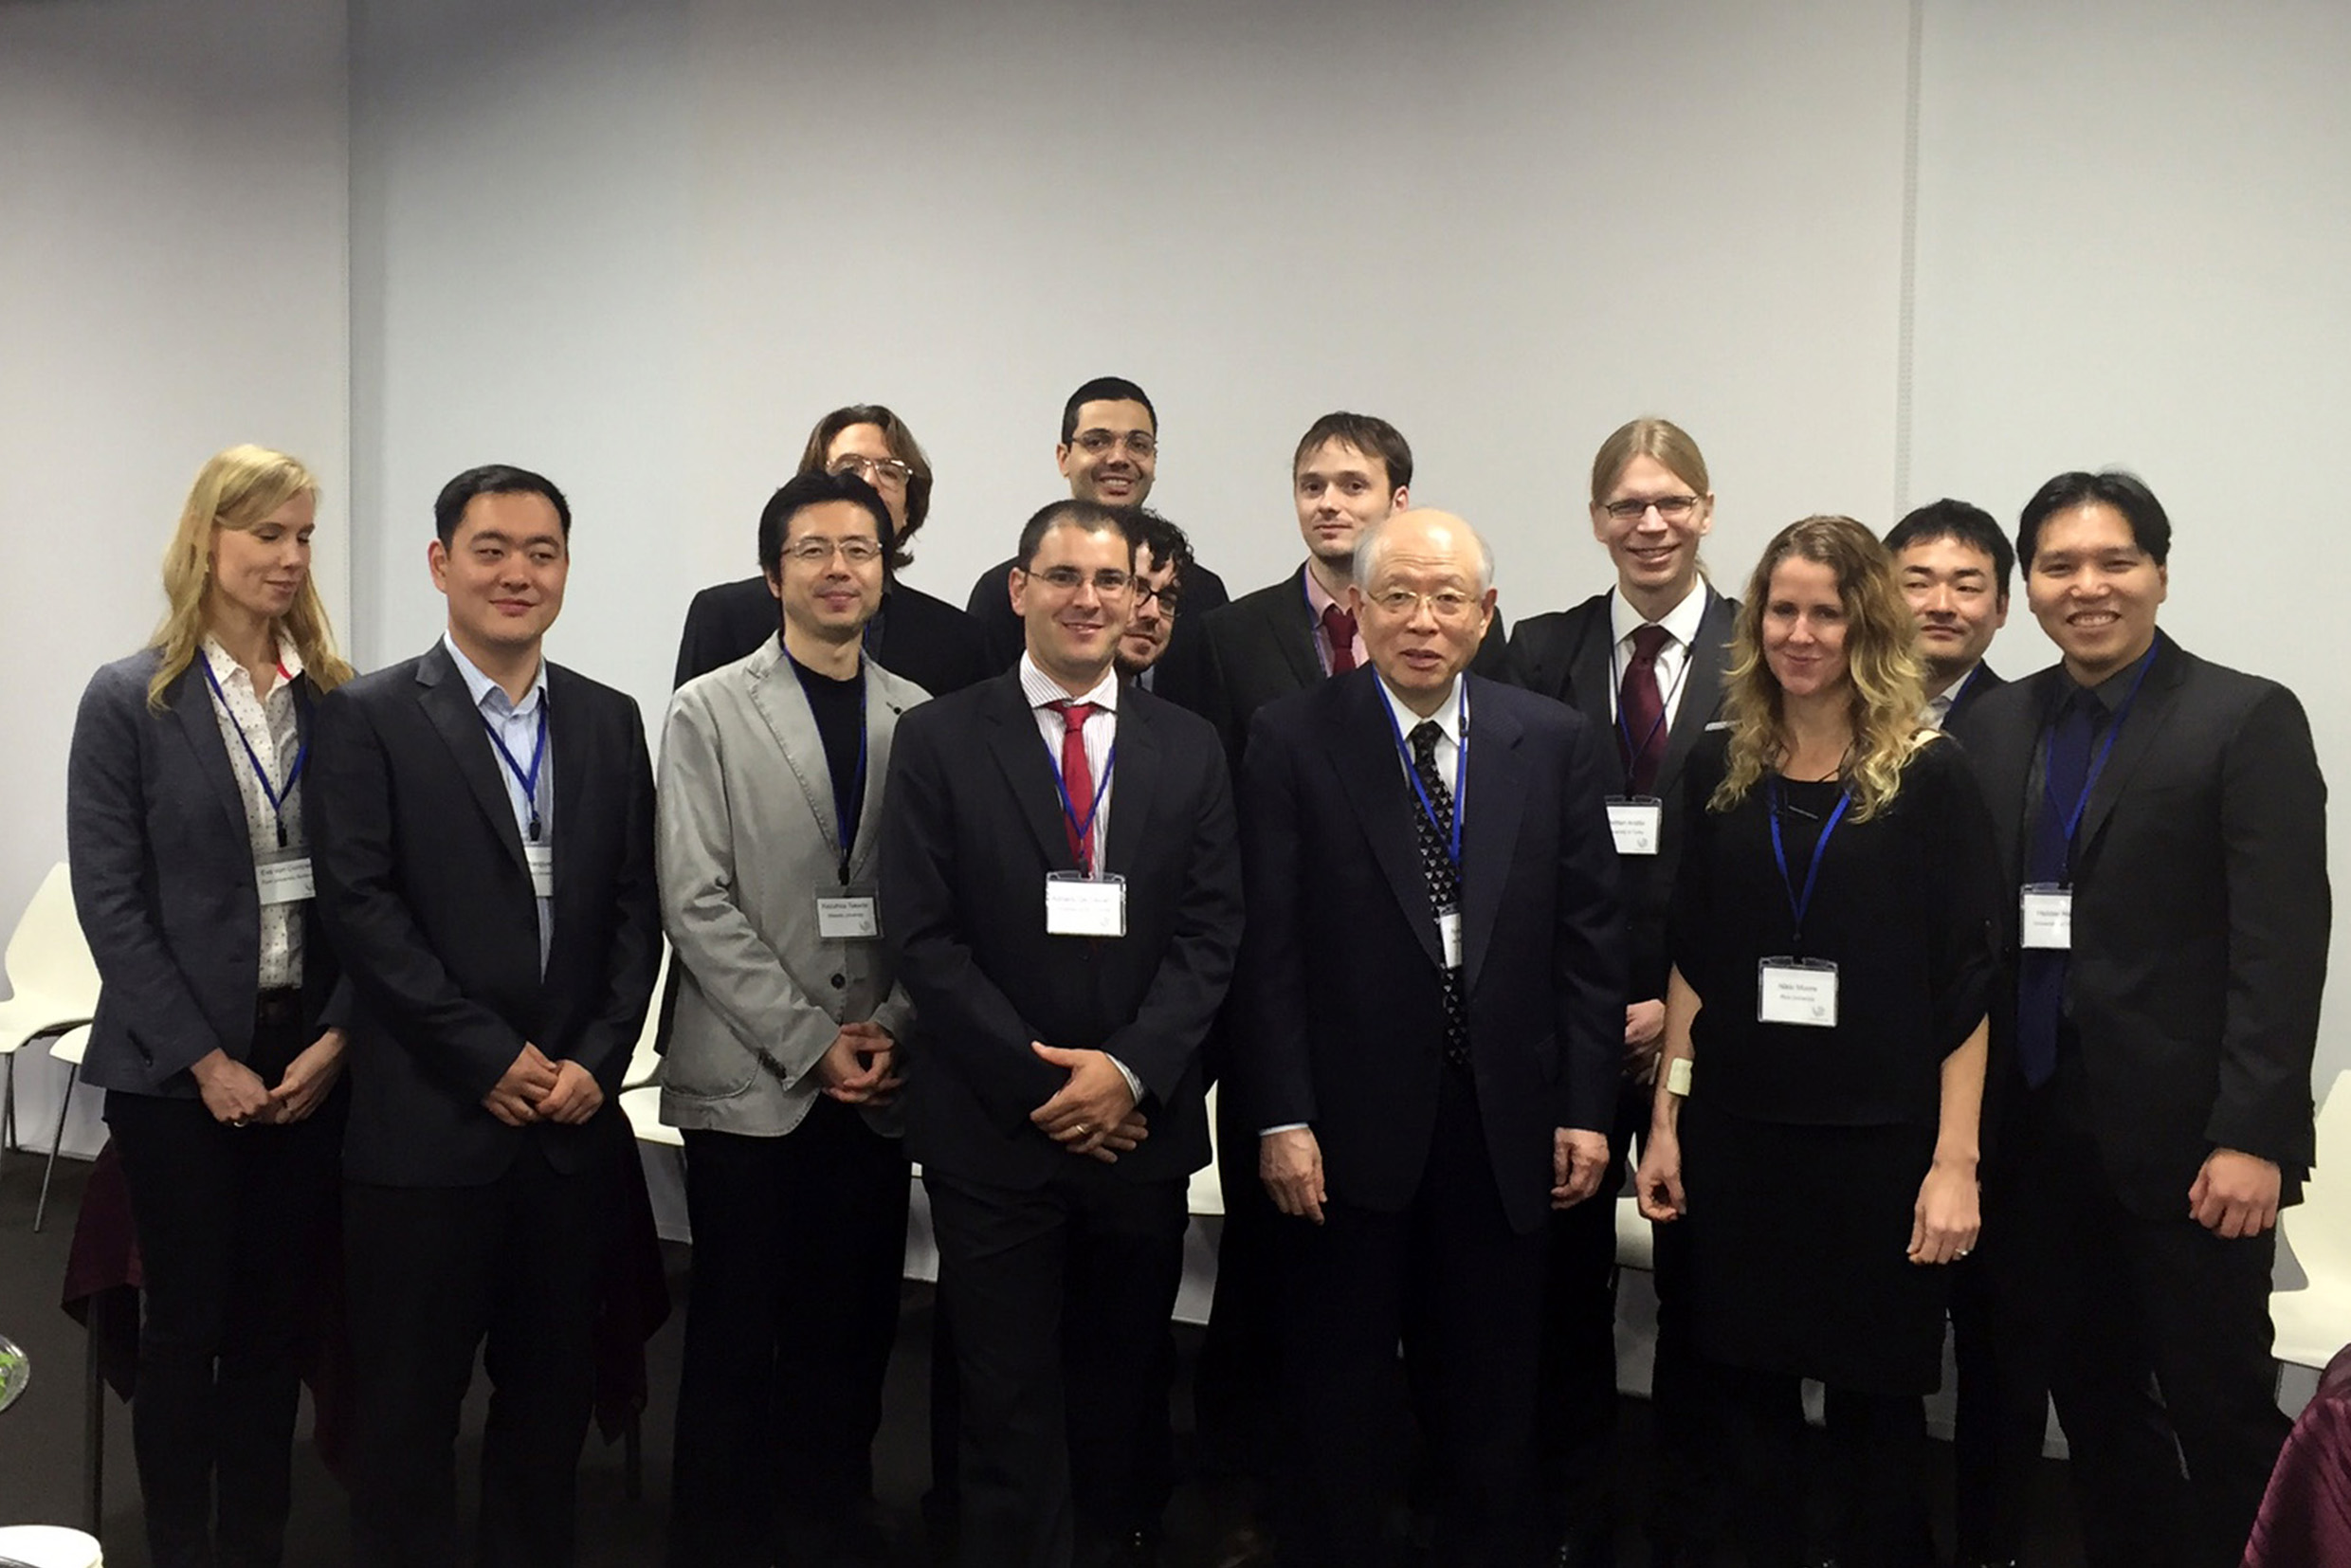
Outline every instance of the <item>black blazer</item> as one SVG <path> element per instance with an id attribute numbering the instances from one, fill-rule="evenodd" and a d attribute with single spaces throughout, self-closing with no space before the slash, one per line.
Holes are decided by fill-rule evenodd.
<path id="1" fill-rule="evenodd" d="M 2312 1064 L 2328 945 L 2330 893 L 2325 863 L 2325 791 L 2303 707 L 2284 685 L 2199 660 L 2160 634 L 2157 655 L 2090 797 L 2077 831 L 2072 937 L 2063 1006 L 2079 1037 L 2096 1139 L 2117 1191 L 2135 1211 L 2153 1219 L 2181 1215 L 2199 1165 L 2215 1146 L 2276 1160 L 2290 1202 L 2313 1158 Z M 2039 807 L 2028 786 L 2049 717 L 2071 683 L 2059 665 L 1996 690 L 1972 704 L 1955 731 L 1974 760 L 1994 822 L 2004 883 L 2005 948 L 2012 966 L 2017 951 L 2017 895 Z M 1996 1040 L 2013 1038 L 2014 1008 L 1995 1012 Z M 2014 1070 L 2000 1071 L 1995 1088 L 2016 1093 Z"/>
<path id="2" fill-rule="evenodd" d="M 1444 1037 L 1440 949 L 1418 850 L 1412 793 L 1373 669 L 1361 668 L 1266 706 L 1254 721 L 1242 784 L 1244 851 L 1250 903 L 1243 965 L 1243 1036 L 1229 1067 L 1256 1127 L 1309 1123 L 1320 1143 L 1332 1196 L 1377 1212 L 1401 1212 L 1416 1193 L 1434 1127 Z M 1556 1126 L 1605 1131 L 1613 1121 L 1625 1000 L 1623 944 L 1614 853 L 1603 806 L 1607 767 L 1599 735 L 1573 711 L 1497 683 L 1470 675 L 1463 859 L 1466 977 L 1478 1103 L 1506 1215 L 1522 1234 L 1545 1222 Z"/>
<path id="3" fill-rule="evenodd" d="M 322 914 L 354 986 L 350 1064 L 354 1093 L 345 1148 L 345 1174 L 354 1181 L 400 1186 L 468 1186 L 497 1179 L 532 1140 L 560 1172 L 628 1153 L 629 1137 L 616 1099 L 647 1007 L 660 953 L 650 766 L 639 713 L 631 698 L 551 663 L 546 666 L 553 757 L 555 887 L 551 949 L 542 978 L 536 903 L 500 762 L 462 675 L 440 643 L 428 652 L 346 684 L 319 706 L 319 743 L 306 792 Z M 480 1103 L 528 1042 L 552 1060 L 574 1059 L 595 1076 L 607 1102 L 585 1125 L 508 1127 Z"/>
<path id="4" fill-rule="evenodd" d="M 100 668 L 83 693 L 72 737 L 67 777 L 67 845 L 77 914 L 102 982 L 81 1078 L 100 1088 L 175 1098 L 198 1096 L 190 1067 L 216 1048 L 247 1062 L 252 1043 L 260 955 L 260 903 L 246 816 L 231 760 L 206 681 L 192 665 L 166 688 L 160 714 L 147 706 L 147 688 L 161 657 L 152 647 Z M 314 901 L 305 916 L 302 1013 L 311 1035 L 344 1023 L 349 1002 Z M 305 675 L 293 685 L 298 725 L 306 741 L 312 734 L 317 688 Z"/>
<path id="5" fill-rule="evenodd" d="M 1971 710 L 1986 695 L 2008 684 L 1986 663 L 1979 663 L 1945 716 L 1942 727 L 1949 732 L 1963 713 Z"/>
<path id="6" fill-rule="evenodd" d="M 1622 858 L 1620 864 L 1630 947 L 1630 996 L 1638 1001 L 1665 996 L 1670 968 L 1667 951 L 1667 921 L 1686 830 L 1681 780 L 1692 749 L 1708 725 L 1722 717 L 1723 686 L 1739 604 L 1702 583 L 1706 601 L 1653 793 L 1664 802 L 1658 855 Z M 1584 715 L 1600 738 L 1611 795 L 1626 793 L 1626 780 L 1612 709 L 1610 593 L 1600 593 L 1569 610 L 1535 616 L 1522 622 L 1510 644 L 1512 677 L 1521 686 L 1563 702 Z"/>
<path id="7" fill-rule="evenodd" d="M 1011 571 L 1019 563 L 1010 557 L 983 573 L 975 582 L 967 600 L 966 611 L 980 629 L 992 675 L 1016 665 L 1026 644 L 1023 625 L 1011 607 L 1008 583 Z M 1219 575 L 1195 561 L 1182 573 L 1180 611 L 1162 664 L 1174 659 L 1182 670 L 1192 629 L 1210 611 L 1227 605 L 1230 595 Z"/>
<path id="8" fill-rule="evenodd" d="M 1067 1076 L 1035 1057 L 1030 1043 L 1107 1050 L 1143 1081 L 1150 1137 L 1114 1166 L 1086 1165 L 1130 1181 L 1183 1177 L 1209 1160 L 1200 1046 L 1232 976 L 1242 921 L 1240 870 L 1229 782 L 1206 725 L 1194 716 L 1131 686 L 1121 695 L 1104 870 L 1128 880 L 1128 936 L 1115 940 L 1046 936 L 1043 889 L 1048 872 L 1074 870 L 1051 764 L 1015 672 L 910 710 L 899 720 L 890 759 L 881 867 L 882 923 L 920 1024 L 920 1043 L 905 1093 L 908 1152 L 928 1168 L 1001 1187 L 1035 1188 L 1075 1160 L 1028 1121 Z"/>
<path id="9" fill-rule="evenodd" d="M 967 614 L 943 601 L 894 579 L 885 589 L 882 610 L 867 629 L 867 649 L 877 665 L 938 696 L 970 685 L 1003 667 L 991 660 L 980 629 Z M 760 575 L 701 590 L 690 604 L 682 634 L 673 687 L 741 659 L 779 634 L 779 605 Z"/>

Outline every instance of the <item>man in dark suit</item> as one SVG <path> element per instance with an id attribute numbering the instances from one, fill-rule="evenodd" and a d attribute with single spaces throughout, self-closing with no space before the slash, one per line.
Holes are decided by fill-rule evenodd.
<path id="1" fill-rule="evenodd" d="M 2324 791 L 2304 710 L 2285 686 L 2196 659 L 2158 631 L 2172 525 L 2157 499 L 2130 474 L 2060 474 L 2027 503 L 2016 534 L 2030 606 L 2063 663 L 1986 696 L 1959 724 L 1994 816 L 1999 863 L 2018 889 L 2008 935 L 2017 997 L 1988 1095 L 2006 1102 L 1986 1167 L 1984 1240 L 2003 1352 L 2046 1378 L 2069 1438 L 2086 1552 L 2091 1564 L 2225 1564 L 2238 1560 L 2288 1424 L 2274 1403 L 2268 1306 L 2278 1207 L 2295 1200 L 2314 1155 L 2310 1075 L 2331 920 L 2324 841 Z M 2038 1399 L 2017 1420 L 2038 1425 Z"/>
<path id="2" fill-rule="evenodd" d="M 1576 709 L 1606 742 L 1608 784 L 1627 922 L 1629 989 L 1621 1033 L 1622 1077 L 1612 1132 L 1613 1171 L 1648 1123 L 1668 972 L 1665 928 L 1684 833 L 1682 768 L 1702 733 L 1719 718 L 1738 604 L 1714 591 L 1702 573 L 1698 548 L 1711 528 L 1713 499 L 1697 446 L 1670 422 L 1643 418 L 1619 428 L 1600 451 L 1590 512 L 1593 529 L 1615 568 L 1616 586 L 1572 608 L 1522 621 L 1510 646 L 1518 684 Z M 1576 1206 L 1553 1215 L 1539 1444 L 1547 1529 L 1573 1568 L 1603 1568 L 1613 1561 L 1613 1442 L 1618 1402 L 1614 1365 L 1615 1212 L 1612 1202 Z M 1657 1496 L 1648 1523 L 1653 1559 L 1666 1564 L 1704 1549 L 1707 1492 L 1691 1476 L 1697 1416 L 1687 1315 L 1687 1228 L 1662 1227 L 1653 1240 L 1658 1315 L 1651 1389 L 1657 1433 Z"/>
<path id="3" fill-rule="evenodd" d="M 939 696 L 975 683 L 1002 667 L 990 658 L 982 630 L 965 612 L 900 580 L 898 574 L 913 562 L 908 543 L 927 519 L 934 478 L 926 457 L 905 424 L 886 406 L 852 405 L 829 411 L 811 431 L 797 473 L 855 473 L 877 490 L 889 511 L 897 541 L 890 556 L 882 607 L 866 624 L 865 652 L 884 668 Z M 776 636 L 777 606 L 768 577 L 760 574 L 703 589 L 688 607 L 673 683 L 676 686 L 745 657 Z"/>
<path id="4" fill-rule="evenodd" d="M 1132 609 L 1134 549 L 1112 509 L 1071 500 L 1044 508 L 1025 527 L 1011 589 L 1026 628 L 1026 652 L 1011 672 L 905 715 L 891 759 L 882 872 L 882 923 L 921 1026 L 905 1096 L 908 1151 L 923 1164 L 940 1257 L 940 1289 L 955 1328 L 962 1407 L 960 1558 L 971 1568 L 1064 1564 L 1148 1555 L 1148 1498 L 1135 1495 L 1148 1468 L 1132 1451 L 1163 1391 L 1156 1355 L 1180 1278 L 1187 1177 L 1209 1159 L 1200 1045 L 1228 985 L 1240 937 L 1240 881 L 1229 782 L 1204 722 L 1116 679 L 1113 659 Z"/>
<path id="5" fill-rule="evenodd" d="M 2007 620 L 2014 559 L 2013 546 L 1991 515 L 1967 502 L 1944 498 L 1912 510 L 1888 532 L 1884 542 L 1894 556 L 1903 591 L 1920 623 L 1918 652 L 1927 666 L 1925 721 L 1947 730 L 1964 707 L 2005 683 L 1984 661 L 1989 647 Z"/>
<path id="6" fill-rule="evenodd" d="M 1292 1263 L 1282 1351 L 1285 1436 L 1293 1473 L 1283 1499 L 1282 1560 L 1311 1565 L 1369 1564 L 1383 1559 L 1376 1442 L 1382 1395 L 1400 1335 L 1416 1372 L 1437 1477 L 1437 1560 L 1462 1565 L 1523 1561 L 1546 1224 L 1551 1208 L 1589 1198 L 1607 1169 L 1624 993 L 1623 947 L 1600 736 L 1567 708 L 1465 673 L 1492 613 L 1491 556 L 1466 523 L 1438 512 L 1406 512 L 1365 532 L 1350 597 L 1371 665 L 1261 709 L 1245 760 L 1242 822 L 1250 908 L 1244 960 L 1244 1032 L 1232 1081 L 1258 1130 L 1260 1174 L 1284 1215 Z"/>
<path id="7" fill-rule="evenodd" d="M 308 790 L 320 914 L 354 989 L 344 1199 L 352 1338 L 360 1348 L 352 1486 L 355 1560 L 369 1567 L 442 1568 L 464 1558 L 457 1541 L 453 1438 L 479 1346 L 491 1378 L 476 1561 L 549 1568 L 573 1561 L 575 1467 L 590 1411 L 597 1274 L 631 1140 L 615 1102 L 659 964 L 651 777 L 641 720 L 630 698 L 542 660 L 541 638 L 560 611 L 569 561 L 569 506 L 545 478 L 494 465 L 458 475 L 437 499 L 430 572 L 448 601 L 448 630 L 428 652 L 345 684 L 321 703 Z"/>
<path id="8" fill-rule="evenodd" d="M 1155 482 L 1157 447 L 1156 409 L 1139 385 L 1121 377 L 1107 376 L 1085 381 L 1066 402 L 1054 460 L 1074 499 L 1112 506 L 1140 506 L 1146 501 Z M 993 672 L 1012 665 L 1024 650 L 1026 630 L 1007 593 L 1010 575 L 1019 563 L 1009 559 L 983 572 L 968 595 L 967 611 L 981 628 Z M 1196 616 L 1225 604 L 1230 596 L 1220 576 L 1195 562 L 1191 572 L 1187 601 Z"/>

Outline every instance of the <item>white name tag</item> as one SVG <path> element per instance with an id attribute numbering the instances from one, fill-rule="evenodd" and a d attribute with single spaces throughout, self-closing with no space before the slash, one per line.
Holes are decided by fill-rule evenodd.
<path id="1" fill-rule="evenodd" d="M 2032 884 L 2022 887 L 2020 910 L 2020 944 L 2025 949 L 2067 951 L 2070 948 L 2071 904 L 2072 895 L 2069 885 L 2055 884 Z"/>
<path id="2" fill-rule="evenodd" d="M 820 938 L 827 939 L 872 939 L 880 937 L 877 899 L 868 893 L 818 898 L 815 902 Z"/>
<path id="3" fill-rule="evenodd" d="M 1097 880 L 1073 872 L 1052 872 L 1046 879 L 1046 930 L 1048 935 L 1120 939 L 1126 935 L 1126 884 L 1123 876 L 1105 876 Z"/>
<path id="4" fill-rule="evenodd" d="M 1626 856 L 1654 856 L 1660 852 L 1663 802 L 1653 797 L 1610 797 L 1606 803 L 1609 822 L 1617 853 Z"/>
<path id="5" fill-rule="evenodd" d="M 1456 907 L 1440 910 L 1436 919 L 1443 966 L 1449 970 L 1462 968 L 1465 962 L 1463 933 L 1461 914 Z"/>
<path id="6" fill-rule="evenodd" d="M 311 860 L 307 855 L 296 852 L 282 852 L 269 858 L 257 861 L 255 870 L 260 903 L 265 907 L 307 901 L 315 897 L 315 882 Z"/>
<path id="7" fill-rule="evenodd" d="M 555 858 L 552 844 L 526 841 L 524 845 L 525 860 L 535 896 L 543 899 L 553 898 L 555 891 Z"/>
<path id="8" fill-rule="evenodd" d="M 1759 1022 L 1832 1029 L 1837 1023 L 1838 976 L 1834 963 L 1788 957 L 1766 957 L 1759 962 Z"/>

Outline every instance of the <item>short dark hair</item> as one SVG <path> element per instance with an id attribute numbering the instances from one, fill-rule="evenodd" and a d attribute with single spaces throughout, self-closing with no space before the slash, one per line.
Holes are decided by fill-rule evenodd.
<path id="1" fill-rule="evenodd" d="M 1324 445 L 1337 441 L 1381 461 L 1387 474 L 1389 491 L 1411 484 L 1414 464 L 1409 444 L 1395 427 L 1383 419 L 1342 410 L 1326 413 L 1311 425 L 1297 446 L 1291 467 L 1292 479 L 1309 455 Z"/>
<path id="2" fill-rule="evenodd" d="M 1076 526 L 1089 533 L 1109 532 L 1117 534 L 1127 544 L 1130 569 L 1136 538 L 1123 514 L 1130 509 L 1113 507 L 1098 502 L 1071 498 L 1053 501 L 1039 509 L 1022 527 L 1014 564 L 1024 572 L 1030 569 L 1047 533 L 1061 525 Z"/>
<path id="3" fill-rule="evenodd" d="M 759 560 L 764 574 L 779 577 L 781 557 L 792 519 L 808 507 L 840 500 L 857 503 L 873 517 L 884 556 L 888 557 L 894 543 L 894 528 L 886 506 L 876 490 L 855 472 L 835 474 L 821 470 L 798 474 L 775 492 L 761 512 L 758 527 Z"/>
<path id="4" fill-rule="evenodd" d="M 1149 549 L 1157 565 L 1174 564 L 1176 568 L 1175 581 L 1180 583 L 1185 573 L 1195 561 L 1194 549 L 1184 530 L 1156 511 L 1140 506 L 1121 506 L 1114 509 L 1133 547 Z"/>
<path id="5" fill-rule="evenodd" d="M 2016 553 L 2029 573 L 2043 521 L 2052 514 L 2088 503 L 2105 503 L 2122 514 L 2131 530 L 2135 544 L 2159 567 L 2166 566 L 2172 529 L 2166 511 L 2142 481 L 2126 470 L 2111 468 L 2099 472 L 2074 471 L 2060 474 L 2044 484 L 2026 505 L 2020 517 L 2016 539 Z"/>
<path id="6" fill-rule="evenodd" d="M 1134 382 L 1121 377 L 1103 376 L 1088 380 L 1071 393 L 1065 406 L 1061 427 L 1060 445 L 1069 446 L 1076 433 L 1079 411 L 1084 404 L 1096 401 L 1132 401 L 1142 405 L 1151 418 L 1153 434 L 1158 433 L 1156 410 L 1147 394 Z"/>
<path id="7" fill-rule="evenodd" d="M 863 423 L 877 426 L 893 456 L 909 467 L 905 505 L 906 521 L 903 532 L 889 549 L 891 569 L 900 571 L 912 564 L 912 557 L 905 547 L 927 519 L 934 484 L 933 471 L 925 454 L 907 427 L 893 410 L 883 405 L 849 405 L 829 412 L 813 428 L 805 445 L 798 470 L 803 473 L 824 470 L 829 446 L 844 430 Z"/>
<path id="8" fill-rule="evenodd" d="M 445 548 L 450 545 L 466 507 L 475 497 L 490 494 L 537 494 L 549 501 L 557 515 L 563 536 L 567 541 L 573 519 L 564 494 L 551 482 L 536 472 L 506 465 L 488 465 L 465 470 L 446 483 L 433 503 L 436 533 Z"/>
<path id="9" fill-rule="evenodd" d="M 1992 515 L 1970 502 L 1945 498 L 1922 505 L 1904 516 L 1883 539 L 1888 552 L 1896 555 L 1912 544 L 1948 539 L 1981 552 L 1994 562 L 1998 600 L 2009 600 L 2016 553 Z"/>

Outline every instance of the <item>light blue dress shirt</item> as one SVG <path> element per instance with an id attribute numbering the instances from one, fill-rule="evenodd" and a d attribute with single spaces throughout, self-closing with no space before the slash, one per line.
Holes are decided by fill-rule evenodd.
<path id="1" fill-rule="evenodd" d="M 445 630 L 444 645 L 465 683 L 488 732 L 497 736 L 518 765 L 527 770 L 538 742 L 539 715 L 547 701 L 546 667 L 542 658 L 520 704 L 514 702 L 498 684 L 472 663 Z M 518 834 L 529 843 L 534 806 L 539 823 L 538 842 L 552 846 L 556 821 L 554 783 L 555 735 L 550 709 L 547 739 L 536 777 L 536 801 L 525 790 L 523 782 L 485 734 L 483 739 L 514 810 Z M 552 899 L 537 899 L 541 971 L 544 975 L 552 941 Z"/>

